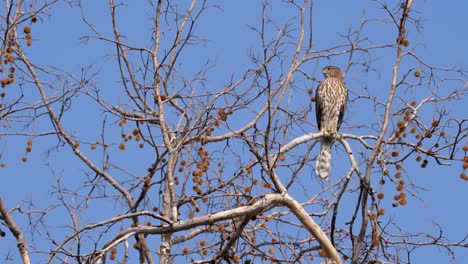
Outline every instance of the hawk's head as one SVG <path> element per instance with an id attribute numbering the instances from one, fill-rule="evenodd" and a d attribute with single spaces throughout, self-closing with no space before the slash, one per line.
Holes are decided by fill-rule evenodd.
<path id="1" fill-rule="evenodd" d="M 323 68 L 322 73 L 324 74 L 325 78 L 333 77 L 336 78 L 343 79 L 343 77 L 341 71 L 338 67 L 334 66 L 327 66 Z"/>

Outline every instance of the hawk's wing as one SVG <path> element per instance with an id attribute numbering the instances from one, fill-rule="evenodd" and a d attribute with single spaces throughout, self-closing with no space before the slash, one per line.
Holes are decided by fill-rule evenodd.
<path id="1" fill-rule="evenodd" d="M 349 90 L 345 89 L 344 100 L 340 108 L 339 113 L 337 127 L 337 131 L 339 130 L 345 113 L 348 99 L 348 91 Z"/>
<path id="2" fill-rule="evenodd" d="M 318 87 L 317 87 L 315 99 L 316 113 L 316 120 L 319 132 L 320 130 L 321 132 L 321 126 L 322 114 L 323 108 L 322 110 L 323 101 L 322 103 L 321 93 L 318 92 L 322 89 L 321 88 L 322 83 L 320 83 Z"/>

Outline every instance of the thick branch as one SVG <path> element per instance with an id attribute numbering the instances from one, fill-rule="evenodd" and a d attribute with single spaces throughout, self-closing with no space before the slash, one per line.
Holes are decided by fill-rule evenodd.
<path id="1" fill-rule="evenodd" d="M 202 216 L 168 225 L 149 227 L 144 226 L 131 228 L 125 230 L 119 234 L 109 242 L 101 249 L 100 254 L 106 252 L 116 245 L 124 241 L 137 234 L 158 234 L 173 233 L 204 225 L 210 225 L 225 220 L 248 215 L 256 215 L 263 211 L 279 206 L 286 206 L 293 212 L 301 223 L 319 243 L 328 256 L 337 264 L 342 263 L 340 256 L 326 235 L 300 204 L 287 194 L 268 194 L 253 204 L 212 214 Z"/>
<path id="2" fill-rule="evenodd" d="M 8 211 L 2 199 L 0 197 L 0 212 L 1 218 L 14 236 L 16 238 L 17 244 L 18 249 L 21 255 L 22 260 L 24 264 L 31 264 L 28 251 L 28 246 L 23 234 L 22 230 L 18 227 Z"/>

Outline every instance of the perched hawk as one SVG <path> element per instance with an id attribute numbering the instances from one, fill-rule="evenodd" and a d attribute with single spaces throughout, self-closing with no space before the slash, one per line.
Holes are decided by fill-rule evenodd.
<path id="1" fill-rule="evenodd" d="M 330 133 L 337 134 L 343 119 L 346 108 L 348 95 L 348 91 L 343 81 L 343 76 L 339 68 L 334 66 L 327 66 L 322 69 L 325 79 L 320 84 L 317 89 L 315 101 L 316 103 L 316 118 L 319 131 L 323 132 L 324 135 L 321 140 L 321 146 L 319 154 L 316 161 L 316 172 L 321 178 L 326 179 L 329 177 L 331 164 L 331 147 L 333 143 L 333 137 L 330 137 Z"/>

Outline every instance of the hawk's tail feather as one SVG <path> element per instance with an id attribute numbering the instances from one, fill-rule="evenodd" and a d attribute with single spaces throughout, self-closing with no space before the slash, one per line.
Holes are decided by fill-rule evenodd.
<path id="1" fill-rule="evenodd" d="M 334 141 L 326 138 L 322 138 L 321 141 L 321 146 L 319 155 L 317 156 L 316 163 L 316 172 L 322 179 L 326 179 L 329 178 L 330 174 L 331 160 L 331 149 L 333 142 Z"/>

